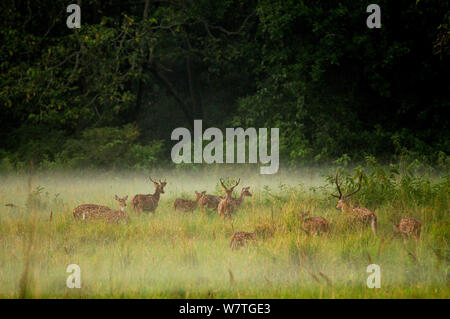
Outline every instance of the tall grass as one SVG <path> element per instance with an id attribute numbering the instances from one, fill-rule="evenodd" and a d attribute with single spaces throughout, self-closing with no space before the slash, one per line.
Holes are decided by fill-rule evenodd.
<path id="1" fill-rule="evenodd" d="M 3 175 L 0 191 L 0 296 L 4 298 L 295 298 L 449 298 L 449 261 L 448 174 L 425 175 L 412 171 L 403 171 L 373 163 L 363 168 L 339 170 L 343 186 L 347 191 L 354 187 L 360 172 L 364 171 L 362 191 L 355 195 L 354 202 L 377 211 L 380 235 L 375 239 L 370 231 L 357 228 L 335 209 L 336 200 L 329 194 L 335 191 L 332 184 L 336 168 L 283 170 L 274 176 L 262 176 L 248 171 L 209 169 L 192 172 L 177 170 L 150 172 L 154 178 L 167 178 L 168 184 L 155 214 L 131 215 L 130 223 L 110 224 L 99 222 L 84 223 L 73 219 L 71 210 L 81 203 L 96 203 L 115 208 L 114 194 L 121 196 L 153 192 L 153 185 L 147 182 L 144 174 L 121 172 L 116 173 L 84 172 L 58 174 L 42 173 L 35 175 L 29 187 L 27 175 Z M 232 221 L 221 219 L 215 211 L 183 213 L 173 211 L 173 199 L 182 196 L 192 198 L 194 190 L 219 194 L 218 177 L 241 178 L 240 186 L 251 186 L 252 197 L 246 199 Z M 415 217 L 423 222 L 422 236 L 417 245 L 413 239 L 407 243 L 392 237 L 392 222 L 403 217 Z M 298 210 L 310 210 L 313 216 L 323 216 L 330 221 L 331 233 L 323 236 L 309 236 L 302 231 L 297 215 Z M 229 248 L 229 240 L 234 231 L 255 231 L 258 241 L 234 252 Z M 66 287 L 68 264 L 77 264 L 81 267 L 82 289 L 70 289 Z M 381 289 L 368 289 L 366 267 L 373 262 L 381 267 Z"/>

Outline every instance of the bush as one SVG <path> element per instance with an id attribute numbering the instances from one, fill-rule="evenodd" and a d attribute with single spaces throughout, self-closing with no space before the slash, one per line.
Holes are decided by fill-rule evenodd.
<path id="1" fill-rule="evenodd" d="M 162 141 L 154 141 L 148 146 L 139 145 L 135 142 L 139 135 L 139 131 L 135 125 L 129 124 L 121 128 L 113 127 L 108 127 L 89 129 L 85 130 L 79 139 L 70 139 L 66 142 L 60 155 L 61 160 L 70 168 L 102 168 L 106 169 L 117 168 L 146 168 L 156 163 L 161 154 L 163 146 Z"/>
<path id="2" fill-rule="evenodd" d="M 383 204 L 388 204 L 395 208 L 402 209 L 419 205 L 430 206 L 440 202 L 442 212 L 448 211 L 448 191 L 450 187 L 450 182 L 449 175 L 433 180 L 430 174 L 425 174 L 424 164 L 416 160 L 409 161 L 404 158 L 395 164 L 385 165 L 380 165 L 374 157 L 367 157 L 365 170 L 361 166 L 355 167 L 352 173 L 343 168 L 339 169 L 339 180 L 343 194 L 356 189 L 359 181 L 359 176 L 362 176 L 362 186 L 360 191 L 353 196 L 352 201 L 361 203 L 371 209 L 374 209 Z M 334 173 L 327 176 L 328 183 L 336 190 Z"/>

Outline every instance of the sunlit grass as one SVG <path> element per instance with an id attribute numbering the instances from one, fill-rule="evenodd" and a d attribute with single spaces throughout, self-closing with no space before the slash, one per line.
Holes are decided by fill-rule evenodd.
<path id="1" fill-rule="evenodd" d="M 167 179 L 166 193 L 161 196 L 160 204 L 155 214 L 134 215 L 130 210 L 130 200 L 127 207 L 131 217 L 130 223 L 108 224 L 101 222 L 84 223 L 74 220 L 71 214 L 73 208 L 82 203 L 95 203 L 115 208 L 114 195 L 133 197 L 137 193 L 153 193 L 153 186 L 145 180 L 146 176 L 135 174 L 36 174 L 29 185 L 34 193 L 31 200 L 27 176 L 4 176 L 0 188 L 0 298 L 28 297 L 33 298 L 449 298 L 448 273 L 448 208 L 446 213 L 436 211 L 442 204 L 408 207 L 400 215 L 418 218 L 423 222 L 422 239 L 416 244 L 413 239 L 405 245 L 401 239 L 392 239 L 391 206 L 385 205 L 376 208 L 379 222 L 379 236 L 375 239 L 370 231 L 363 231 L 352 226 L 335 208 L 335 199 L 317 188 L 324 185 L 323 170 L 312 173 L 306 170 L 297 173 L 287 172 L 271 176 L 229 171 L 202 171 L 191 173 L 177 171 L 155 172 L 154 177 Z M 213 211 L 187 213 L 175 212 L 173 206 L 174 198 L 181 196 L 193 198 L 195 190 L 216 193 L 218 176 L 241 177 L 241 186 L 251 186 L 252 197 L 246 199 L 232 222 L 222 219 Z M 331 233 L 325 236 L 308 236 L 301 230 L 297 214 L 298 210 L 311 210 L 313 216 L 324 216 L 330 221 Z M 229 246 L 230 237 L 236 231 L 259 231 L 258 241 L 233 253 Z M 367 276 L 366 268 L 371 262 L 381 266 L 381 289 L 369 289 L 366 285 Z M 81 267 L 82 289 L 70 289 L 66 287 L 68 264 L 77 264 Z M 27 259 L 30 266 L 25 288 L 21 284 Z M 31 239 L 32 243 L 29 256 L 26 251 Z M 12 203 L 18 207 L 5 207 L 5 203 Z"/>

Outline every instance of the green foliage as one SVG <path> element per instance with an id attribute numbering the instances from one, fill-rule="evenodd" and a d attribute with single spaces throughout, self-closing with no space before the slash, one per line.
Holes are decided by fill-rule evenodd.
<path id="1" fill-rule="evenodd" d="M 395 212 L 400 212 L 408 208 L 420 206 L 432 206 L 439 207 L 438 214 L 443 216 L 449 208 L 448 195 L 450 188 L 450 179 L 448 174 L 443 176 L 438 180 L 434 182 L 431 181 L 430 174 L 425 171 L 422 164 L 416 160 L 410 162 L 403 160 L 396 164 L 384 165 L 380 165 L 374 157 L 366 157 L 366 168 L 356 167 L 352 173 L 342 168 L 337 171 L 339 175 L 338 179 L 341 186 L 341 190 L 345 194 L 357 189 L 359 181 L 359 177 L 362 176 L 362 186 L 360 191 L 353 196 L 351 200 L 364 206 L 374 209 L 382 205 L 390 205 Z M 334 194 L 338 194 L 336 190 L 335 181 L 335 174 L 331 174 L 326 177 L 328 182 L 334 188 Z"/>
<path id="2" fill-rule="evenodd" d="M 148 168 L 157 163 L 158 159 L 161 155 L 163 145 L 161 141 L 153 141 L 150 145 L 144 146 L 138 144 L 134 144 L 139 135 L 137 128 L 129 123 L 122 128 L 108 127 L 89 129 L 84 131 L 79 139 L 71 139 L 66 142 L 61 153 L 61 159 L 67 163 L 68 167 L 76 168 L 83 167 L 89 167 L 93 168 L 97 167 L 110 168 Z"/>
<path id="3" fill-rule="evenodd" d="M 119 2 L 83 1 L 82 29 L 68 30 L 65 24 L 65 1 L 2 1 L 0 13 L 0 59 L 0 148 L 5 151 L 0 157 L 4 170 L 29 166 L 30 162 L 50 168 L 66 163 L 75 166 L 118 167 L 111 154 L 127 149 L 127 156 L 122 162 L 124 167 L 147 167 L 158 161 L 167 163 L 171 160 L 162 150 L 159 140 L 167 140 L 175 127 L 191 127 L 195 118 L 203 119 L 208 126 L 279 127 L 281 136 L 280 156 L 291 164 L 328 162 L 341 158 L 345 154 L 354 161 L 362 161 L 369 155 L 389 160 L 398 155 L 399 144 L 421 160 L 447 165 L 450 148 L 448 122 L 444 116 L 449 100 L 447 83 L 441 80 L 448 69 L 448 43 L 449 1 L 382 1 L 382 29 L 369 29 L 365 27 L 367 1 L 247 1 L 229 0 L 212 3 L 208 1 L 162 2 L 143 1 L 128 7 Z M 101 151 L 81 145 L 95 140 L 96 129 L 121 127 L 134 122 L 142 134 L 131 141 L 136 146 L 126 148 L 127 138 L 108 138 Z"/>

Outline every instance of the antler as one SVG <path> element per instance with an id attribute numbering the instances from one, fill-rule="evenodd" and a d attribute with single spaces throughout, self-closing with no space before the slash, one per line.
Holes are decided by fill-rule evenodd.
<path id="1" fill-rule="evenodd" d="M 155 181 L 150 177 L 149 177 L 150 181 L 152 181 L 154 183 L 159 183 Z"/>
<path id="2" fill-rule="evenodd" d="M 240 178 L 239 178 L 236 184 L 230 188 L 230 190 L 234 190 L 235 187 L 238 186 L 239 182 L 240 184 Z"/>
<path id="3" fill-rule="evenodd" d="M 353 195 L 358 192 L 361 188 L 362 176 L 362 172 L 360 175 L 358 188 L 353 192 L 344 196 L 346 198 L 347 198 Z"/>
<path id="4" fill-rule="evenodd" d="M 336 182 L 337 189 L 339 193 L 339 195 L 330 194 L 333 196 L 339 199 L 341 199 L 343 197 L 340 187 L 338 180 L 338 171 L 336 171 L 335 184 Z"/>
<path id="5" fill-rule="evenodd" d="M 228 191 L 229 190 L 233 191 L 236 186 L 238 186 L 238 185 L 240 182 L 240 177 L 237 182 L 237 183 L 233 186 L 229 188 L 226 187 L 221 177 L 220 179 L 219 179 L 223 188 Z"/>
<path id="6" fill-rule="evenodd" d="M 221 177 L 220 179 L 219 179 L 222 186 L 225 190 L 227 190 L 229 189 L 225 186 L 223 181 Z"/>

